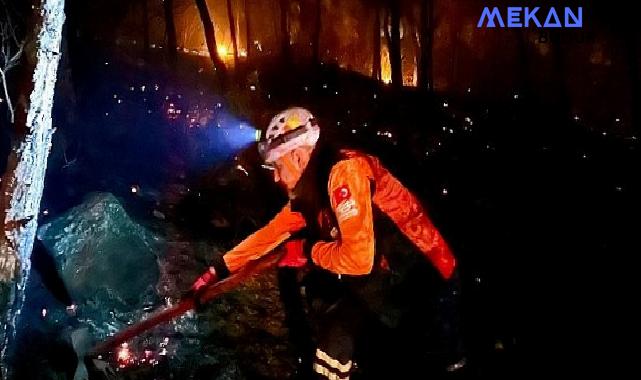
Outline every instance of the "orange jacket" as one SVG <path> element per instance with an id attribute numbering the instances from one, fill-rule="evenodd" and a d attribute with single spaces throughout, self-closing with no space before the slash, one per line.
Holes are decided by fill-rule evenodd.
<path id="1" fill-rule="evenodd" d="M 390 217 L 399 228 L 436 267 L 445 279 L 450 277 L 456 265 L 455 259 L 447 244 L 429 219 L 426 213 L 416 198 L 372 156 L 368 156 L 352 152 L 347 152 L 347 158 L 336 163 L 331 169 L 327 188 L 332 208 L 339 226 L 333 241 L 315 243 L 311 250 L 311 258 L 316 265 L 338 274 L 355 275 L 365 275 L 371 272 L 374 264 L 375 250 L 375 241 L 372 208 L 373 204 Z M 233 273 L 250 260 L 256 259 L 268 253 L 290 237 L 294 233 L 305 227 L 305 220 L 300 213 L 291 211 L 289 203 L 265 226 L 251 235 L 225 255 L 223 259 L 229 270 Z M 375 184 L 375 194 L 371 196 L 371 181 Z"/>

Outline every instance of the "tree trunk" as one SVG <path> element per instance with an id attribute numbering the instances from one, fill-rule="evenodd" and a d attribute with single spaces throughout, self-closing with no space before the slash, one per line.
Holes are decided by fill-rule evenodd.
<path id="1" fill-rule="evenodd" d="M 245 21 L 246 35 L 246 48 L 247 60 L 249 61 L 251 54 L 253 43 L 251 31 L 251 20 L 250 13 L 249 0 L 244 0 Z"/>
<path id="2" fill-rule="evenodd" d="M 149 21 L 149 16 L 148 5 L 147 0 L 142 0 L 143 26 L 143 54 L 145 61 L 149 62 L 150 48 L 150 44 Z"/>
<path id="3" fill-rule="evenodd" d="M 434 0 L 422 0 L 421 10 L 420 53 L 418 76 L 418 87 L 425 90 L 431 90 L 433 87 L 433 54 L 434 18 Z"/>
<path id="4" fill-rule="evenodd" d="M 314 30 L 312 38 L 313 61 L 316 65 L 320 64 L 320 42 L 322 27 L 322 5 L 321 0 L 315 0 L 315 19 Z"/>
<path id="5" fill-rule="evenodd" d="M 209 13 L 209 11 L 205 0 L 195 0 L 203 25 L 207 47 L 215 69 L 220 77 L 223 87 L 226 85 L 227 75 L 227 70 L 224 63 L 221 59 L 218 54 L 214 25 Z"/>
<path id="6" fill-rule="evenodd" d="M 398 0 L 390 0 L 389 3 L 391 28 L 389 52 L 390 54 L 391 76 L 393 88 L 400 89 L 403 85 L 402 61 L 401 54 L 400 27 L 400 5 Z"/>
<path id="7" fill-rule="evenodd" d="M 234 54 L 234 60 L 235 68 L 238 69 L 238 50 L 236 30 L 236 25 L 234 17 L 232 4 L 231 0 L 227 0 L 227 10 L 229 22 L 231 36 Z"/>
<path id="8" fill-rule="evenodd" d="M 39 13 L 37 26 L 28 39 L 36 42 L 34 47 L 26 52 L 25 62 L 23 80 L 18 87 L 19 98 L 25 99 L 17 103 L 16 124 L 17 139 L 10 155 L 6 171 L 2 179 L 0 197 L 0 214 L 4 233 L 0 238 L 0 282 L 8 293 L 7 306 L 1 322 L 2 346 L 1 358 L 2 378 L 10 376 L 10 368 L 7 364 L 7 354 L 14 342 L 16 324 L 22 308 L 25 296 L 24 291 L 30 271 L 30 256 L 34 242 L 48 156 L 54 130 L 51 116 L 58 65 L 61 54 L 62 31 L 65 18 L 64 9 L 64 0 L 42 0 L 39 7 L 33 8 Z"/>
<path id="9" fill-rule="evenodd" d="M 165 35 L 167 47 L 167 55 L 168 61 L 171 67 L 174 68 L 176 67 L 177 55 L 177 39 L 173 13 L 173 0 L 164 0 L 163 3 L 164 13 L 166 26 Z"/>
<path id="10" fill-rule="evenodd" d="M 281 53 L 285 62 L 288 63 L 290 62 L 290 40 L 288 24 L 288 16 L 289 4 L 288 0 L 279 0 L 280 8 L 280 30 L 282 38 L 281 45 Z"/>
<path id="11" fill-rule="evenodd" d="M 381 79 L 381 38 L 380 31 L 381 27 L 380 20 L 380 8 L 376 5 L 373 27 L 373 45 L 372 68 L 372 78 L 378 81 L 382 80 Z"/>

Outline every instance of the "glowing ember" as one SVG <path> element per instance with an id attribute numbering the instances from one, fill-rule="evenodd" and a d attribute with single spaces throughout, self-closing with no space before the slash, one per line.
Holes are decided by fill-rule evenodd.
<path id="1" fill-rule="evenodd" d="M 180 115 L 180 110 L 177 109 L 174 103 L 169 103 L 166 113 L 167 113 L 167 117 L 171 120 L 176 120 L 178 116 L 179 113 Z"/>
<path id="2" fill-rule="evenodd" d="M 123 368 L 133 363 L 134 359 L 134 358 L 129 348 L 127 343 L 123 343 L 118 350 L 116 356 L 117 361 L 119 368 Z"/>

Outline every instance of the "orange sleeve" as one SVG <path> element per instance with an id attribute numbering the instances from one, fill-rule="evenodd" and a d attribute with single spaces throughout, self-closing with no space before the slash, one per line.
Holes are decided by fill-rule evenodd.
<path id="1" fill-rule="evenodd" d="M 392 219 L 406 237 L 414 243 L 419 249 L 436 267 L 445 279 L 450 278 L 456 266 L 456 259 L 447 243 L 430 219 L 418 199 L 389 172 L 380 163 L 378 159 L 370 156 L 370 161 L 376 182 L 376 192 L 373 198 L 373 203 L 388 216 Z"/>
<path id="2" fill-rule="evenodd" d="M 328 188 L 331 206 L 338 223 L 339 233 L 336 241 L 326 242 L 318 242 L 312 247 L 311 254 L 314 263 L 323 268 L 338 274 L 361 275 L 371 273 L 374 261 L 374 235 L 370 183 L 369 178 L 371 174 L 371 170 L 358 159 L 348 159 L 338 163 L 332 168 L 329 179 Z"/>
<path id="3" fill-rule="evenodd" d="M 223 256 L 223 259 L 230 272 L 234 272 L 241 268 L 248 262 L 259 258 L 270 252 L 279 245 L 290 237 L 291 233 L 295 232 L 301 229 L 306 225 L 303 216 L 299 213 L 293 212 L 288 204 L 266 225 L 249 236 Z"/>

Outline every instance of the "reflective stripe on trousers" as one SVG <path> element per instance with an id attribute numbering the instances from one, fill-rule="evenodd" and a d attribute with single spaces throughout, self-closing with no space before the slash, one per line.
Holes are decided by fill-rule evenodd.
<path id="1" fill-rule="evenodd" d="M 333 358 L 323 351 L 317 348 L 316 352 L 313 369 L 317 373 L 330 380 L 348 380 L 352 366 L 352 362 L 350 359 L 346 364 L 342 364 L 337 360 Z"/>

